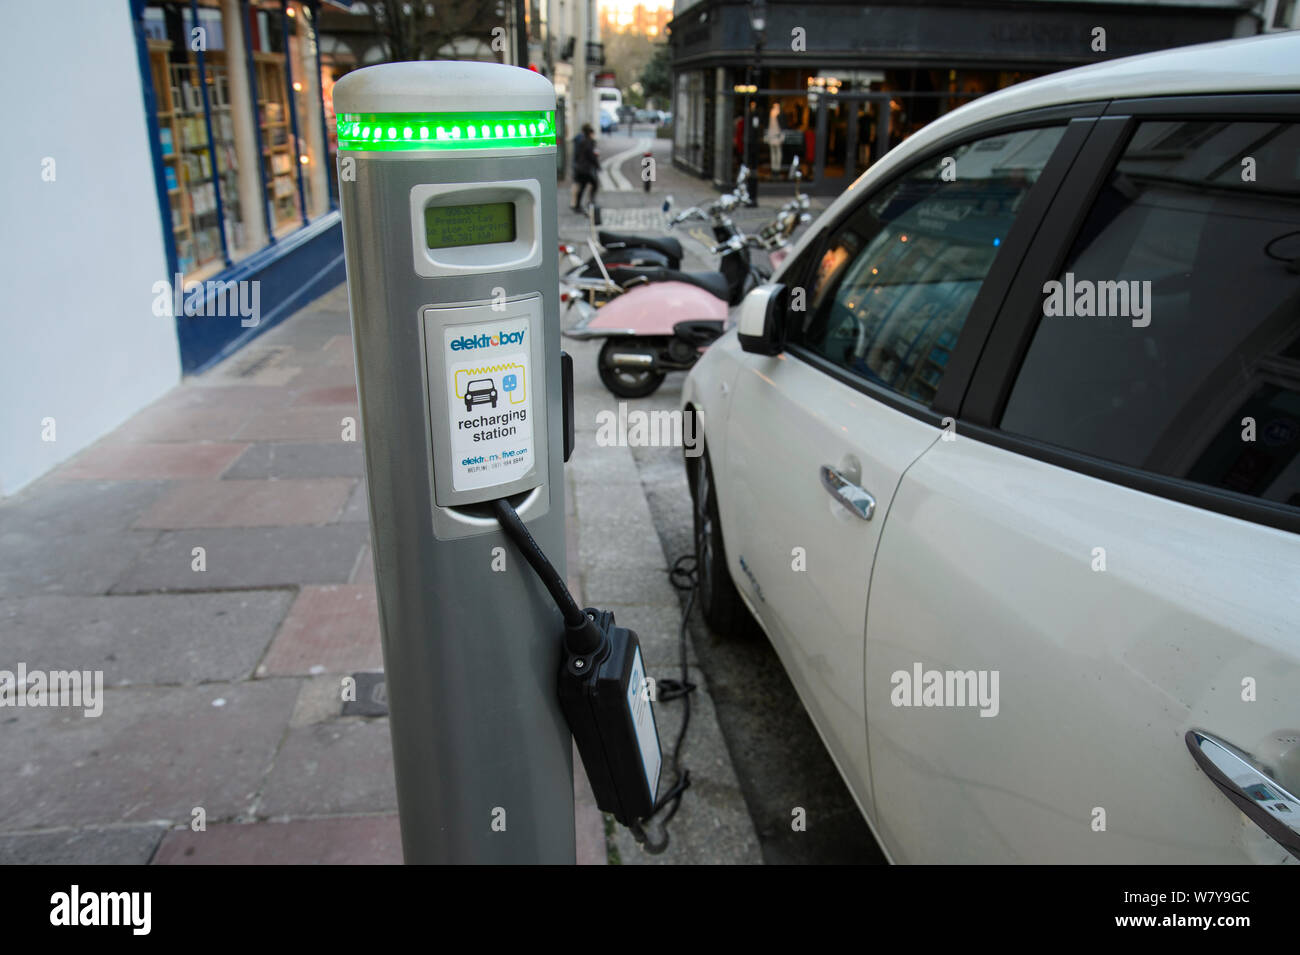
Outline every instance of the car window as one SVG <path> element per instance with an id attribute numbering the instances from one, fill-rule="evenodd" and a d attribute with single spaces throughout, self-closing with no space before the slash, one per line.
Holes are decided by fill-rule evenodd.
<path id="1" fill-rule="evenodd" d="M 1300 507 L 1300 179 L 1300 124 L 1271 122 L 1170 121 L 1141 123 L 1093 207 L 1059 277 L 1043 287 L 1043 313 L 1003 412 L 1001 428 L 1113 462 Z"/>
<path id="2" fill-rule="evenodd" d="M 807 348 L 867 380 L 929 405 L 934 397 L 963 323 L 1019 209 L 1063 134 L 1062 126 L 1002 134 L 973 141 L 918 167 L 868 200 L 830 236 L 811 272 L 805 312 L 791 311 L 787 341 Z"/>

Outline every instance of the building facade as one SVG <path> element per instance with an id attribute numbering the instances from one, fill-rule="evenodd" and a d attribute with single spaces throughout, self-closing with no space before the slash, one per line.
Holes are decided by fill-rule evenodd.
<path id="1" fill-rule="evenodd" d="M 321 5 L 315 0 L 63 0 L 7 7 L 12 51 L 0 71 L 23 133 L 4 152 L 7 304 L 0 327 L 0 495 L 8 495 L 93 442 L 176 384 L 182 375 L 214 364 L 344 279 L 342 243 L 316 33 Z"/>
<path id="2" fill-rule="evenodd" d="M 559 138 L 562 162 L 569 141 L 575 136 L 583 123 L 599 124 L 598 103 L 593 91 L 595 76 L 604 65 L 604 54 L 595 0 L 543 0 L 541 7 L 544 23 L 542 45 L 546 74 L 556 87 L 557 102 L 562 103 L 558 114 L 563 117 Z"/>
<path id="3" fill-rule="evenodd" d="M 592 104 L 591 76 L 601 57 L 593 0 L 533 0 L 522 6 L 513 0 L 451 0 L 383 5 L 355 0 L 45 0 L 6 7 L 11 50 L 0 70 L 20 130 L 0 156 L 5 185 L 5 285 L 9 294 L 0 326 L 0 495 L 11 495 L 131 417 L 180 381 L 229 355 L 345 279 L 337 193 L 333 82 L 349 70 L 394 58 L 458 58 L 541 65 L 554 51 L 552 75 L 578 123 Z"/>
<path id="4" fill-rule="evenodd" d="M 677 2 L 669 29 L 674 76 L 674 164 L 721 185 L 733 182 L 742 157 L 766 179 L 777 161 L 785 171 L 797 155 L 814 192 L 838 193 L 888 149 L 934 118 L 980 95 L 1059 69 L 1165 48 L 1255 34 L 1262 29 L 1294 27 L 1297 14 L 1293 0 L 1193 0 L 1163 3 L 1114 3 L 1091 0 L 939 0 L 864 4 L 847 0 L 809 2 L 734 0 Z"/>

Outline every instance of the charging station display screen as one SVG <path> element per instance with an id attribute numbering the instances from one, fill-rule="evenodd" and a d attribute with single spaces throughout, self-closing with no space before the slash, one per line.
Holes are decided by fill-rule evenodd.
<path id="1" fill-rule="evenodd" d="M 424 210 L 426 241 L 428 249 L 440 249 L 463 246 L 514 242 L 516 238 L 515 204 L 510 201 L 484 204 L 462 205 L 429 205 Z"/>

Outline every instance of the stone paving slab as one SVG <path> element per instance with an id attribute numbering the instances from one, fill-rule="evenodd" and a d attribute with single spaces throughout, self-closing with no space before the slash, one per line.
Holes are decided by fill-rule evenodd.
<path id="1" fill-rule="evenodd" d="M 325 365 L 303 369 L 297 378 L 293 382 L 295 389 L 309 390 L 319 388 L 330 388 L 343 386 L 355 388 L 356 376 L 353 366 L 349 365 Z"/>
<path id="2" fill-rule="evenodd" d="M 402 863 L 400 827 L 396 813 L 325 818 L 306 818 L 245 824 L 210 825 L 204 833 L 183 829 L 167 832 L 153 859 L 154 864 L 245 865 L 396 865 Z"/>
<path id="3" fill-rule="evenodd" d="M 575 485 L 595 485 L 602 487 L 618 484 L 639 488 L 641 480 L 633 460 L 626 454 L 604 453 L 608 450 L 595 444 L 594 434 L 584 434 L 583 446 L 576 450 L 565 468 L 572 477 Z"/>
<path id="4" fill-rule="evenodd" d="M 334 477 L 358 478 L 364 476 L 364 453 L 358 442 L 331 441 L 324 443 L 295 443 L 275 442 L 250 445 L 222 475 L 223 479 L 292 479 Z"/>
<path id="5" fill-rule="evenodd" d="M 599 532 L 580 536 L 579 559 L 583 564 L 599 565 L 603 569 L 620 568 L 643 568 L 650 574 L 666 575 L 666 567 L 663 552 L 657 537 L 645 535 L 645 527 L 650 515 L 640 487 L 627 488 L 628 493 L 611 493 L 611 488 L 577 483 L 575 497 L 576 514 L 580 522 L 591 528 L 599 528 Z M 611 449 L 623 456 L 630 457 L 625 449 Z"/>
<path id="6" fill-rule="evenodd" d="M 309 442 L 342 441 L 346 428 L 344 418 L 351 418 L 355 423 L 356 440 L 360 443 L 362 434 L 359 411 L 357 405 L 336 405 L 334 406 L 281 409 L 272 409 L 254 414 L 240 423 L 235 436 L 242 441 L 296 441 Z"/>
<path id="7" fill-rule="evenodd" d="M 388 720 L 350 717 L 290 730 L 276 758 L 275 763 L 258 802 L 257 814 L 271 817 L 300 814 L 306 805 L 319 814 L 342 814 L 396 810 L 396 795 Z"/>
<path id="8" fill-rule="evenodd" d="M 105 685 L 188 684 L 246 679 L 251 675 L 289 609 L 293 595 L 287 591 L 242 591 L 231 593 L 94 597 L 80 596 L 42 596 L 0 600 L 0 631 L 6 635 L 0 650 L 0 668 L 12 670 L 19 660 L 30 670 L 102 670 Z"/>
<path id="9" fill-rule="evenodd" d="M 602 607 L 606 604 L 628 606 L 673 607 L 672 591 L 667 581 L 667 574 L 663 567 L 656 569 L 611 566 L 600 557 L 601 548 L 594 548 L 590 552 L 594 555 L 582 564 L 581 576 L 583 588 L 588 596 L 588 602 Z M 606 549 L 613 547 L 607 544 Z"/>
<path id="10" fill-rule="evenodd" d="M 62 547 L 50 533 L 0 532 L 0 598 L 42 594 L 76 594 L 91 595 L 107 593 L 126 573 L 132 565 L 155 541 L 158 532 L 101 532 L 76 535 L 76 548 Z"/>
<path id="11" fill-rule="evenodd" d="M 324 478 L 320 479 L 195 481 L 177 483 L 155 502 L 136 522 L 136 528 L 170 529 L 240 527 L 281 527 L 295 525 L 317 525 L 332 522 L 340 515 L 354 484 L 351 479 Z"/>
<path id="12" fill-rule="evenodd" d="M 155 479 L 186 479 L 215 478 L 246 450 L 247 444 L 215 442 L 211 443 L 116 444 L 101 443 L 84 452 L 57 473 L 60 480 L 99 480 L 132 481 Z"/>
<path id="13" fill-rule="evenodd" d="M 357 406 L 358 396 L 355 385 L 334 385 L 336 386 L 316 387 L 307 389 L 298 394 L 293 401 L 293 407 L 309 407 L 343 405 Z"/>
<path id="14" fill-rule="evenodd" d="M 166 833 L 165 825 L 153 825 L 55 830 L 29 833 L 0 833 L 0 865 L 135 865 L 148 864 Z"/>
<path id="15" fill-rule="evenodd" d="M 199 441 L 222 442 L 236 440 L 236 435 L 249 419 L 258 413 L 255 408 L 229 404 L 208 404 L 197 406 L 172 406 L 163 402 L 144 410 L 106 437 L 105 441 L 116 443 L 194 442 Z"/>
<path id="16" fill-rule="evenodd" d="M 289 728 L 296 729 L 337 720 L 342 714 L 344 705 L 342 676 L 338 673 L 309 676 L 301 681 L 301 687 L 290 719 Z M 363 681 L 358 680 L 358 700 L 364 696 L 365 687 L 361 685 Z M 383 673 L 379 672 L 377 676 L 382 679 Z"/>
<path id="17" fill-rule="evenodd" d="M 167 484 L 162 481 L 118 482 L 97 481 L 73 482 L 41 481 L 13 498 L 0 502 L 0 532 L 28 534 L 39 542 L 61 548 L 66 538 L 77 538 L 83 535 L 126 530 L 165 491 Z M 0 549 L 0 555 L 11 553 L 6 549 Z"/>
<path id="18" fill-rule="evenodd" d="M 294 362 L 301 362 L 307 365 L 319 365 L 328 363 L 345 364 L 351 361 L 350 320 L 346 313 L 330 310 L 317 311 L 313 308 L 309 314 L 309 318 L 293 329 L 285 329 L 283 325 L 273 330 L 261 339 L 259 344 L 266 348 L 287 347 Z M 338 342 L 344 338 L 348 339 L 346 348 L 339 347 Z"/>
<path id="19" fill-rule="evenodd" d="M 189 378 L 155 402 L 150 408 L 199 408 L 250 411 L 283 405 L 292 393 L 288 387 L 250 384 L 237 376 L 223 373 L 227 366 L 223 365 L 212 372 L 195 378 Z"/>
<path id="20" fill-rule="evenodd" d="M 374 583 L 304 587 L 295 601 L 258 673 L 275 675 L 331 673 L 344 674 L 367 670 L 380 670 L 383 666 L 376 592 Z"/>
<path id="21" fill-rule="evenodd" d="M 369 541 L 368 524 L 349 523 L 314 527 L 261 528 L 216 528 L 158 533 L 156 542 L 137 557 L 134 563 L 113 589 L 113 593 L 235 589 L 262 589 L 294 585 L 347 583 L 356 565 L 362 544 Z M 207 570 L 200 574 L 192 570 L 194 547 L 205 548 Z"/>
<path id="22" fill-rule="evenodd" d="M 249 811 L 272 762 L 297 696 L 300 681 L 281 679 L 179 688 L 141 688 L 105 690 L 102 716 L 88 719 L 78 710 L 63 708 L 6 708 L 0 718 L 0 764 L 7 768 L 0 789 L 0 831 L 161 821 L 188 825 L 195 807 L 204 807 L 209 822 L 233 819 Z"/>

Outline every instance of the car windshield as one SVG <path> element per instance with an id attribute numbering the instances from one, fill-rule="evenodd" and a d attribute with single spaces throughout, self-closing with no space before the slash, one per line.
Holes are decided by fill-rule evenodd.
<path id="1" fill-rule="evenodd" d="M 478 379 L 480 380 L 474 380 L 469 383 L 469 388 L 472 390 L 488 390 L 492 388 L 493 384 L 491 380 Z"/>

